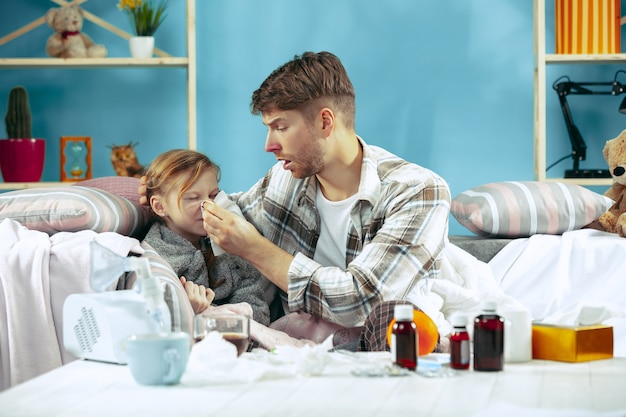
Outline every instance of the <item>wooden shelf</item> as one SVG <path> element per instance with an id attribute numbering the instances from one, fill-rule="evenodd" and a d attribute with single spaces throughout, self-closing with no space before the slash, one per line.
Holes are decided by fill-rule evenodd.
<path id="1" fill-rule="evenodd" d="M 58 58 L 0 58 L 0 69 L 46 69 L 50 68 L 69 69 L 110 68 L 140 68 L 171 67 L 186 68 L 189 63 L 189 59 L 185 57 L 160 57 L 156 58 L 139 59 L 133 58 L 68 58 L 64 59 Z"/>
<path id="2" fill-rule="evenodd" d="M 570 184 L 575 184 L 583 186 L 609 186 L 613 183 L 611 178 L 544 178 L 543 181 L 554 182 L 560 182 Z"/>
<path id="3" fill-rule="evenodd" d="M 546 172 L 546 155 L 547 139 L 546 127 L 547 123 L 546 108 L 546 92 L 547 88 L 546 65 L 571 64 L 589 64 L 596 65 L 617 64 L 626 63 L 626 54 L 546 54 L 546 22 L 545 18 L 546 8 L 546 0 L 534 0 L 534 132 L 534 167 L 535 179 L 539 181 L 556 181 L 585 186 L 612 185 L 612 178 L 548 178 Z M 622 18 L 622 25 L 626 21 Z"/>
<path id="4" fill-rule="evenodd" d="M 193 150 L 197 149 L 197 108 L 196 51 L 195 0 L 184 0 L 186 7 L 186 41 L 187 57 L 173 57 L 165 52 L 155 48 L 155 58 L 139 59 L 128 57 L 86 58 L 69 58 L 65 59 L 48 57 L 42 58 L 0 58 L 0 70 L 45 69 L 122 69 L 145 68 L 157 69 L 170 68 L 184 68 L 187 72 L 187 83 L 186 87 L 187 105 L 187 127 L 188 131 L 187 148 Z M 8 183 L 0 182 L 0 190 L 12 190 L 28 188 L 45 187 L 73 184 L 71 182 L 56 182 Z M 46 23 L 42 15 L 30 23 L 7 35 L 0 38 L 0 45 L 7 43 Z M 98 17 L 84 10 L 86 19 L 127 40 L 131 35 Z M 60 6 L 66 4 L 66 0 L 50 0 Z M 78 4 L 84 3 L 88 0 L 72 0 Z"/>
<path id="5" fill-rule="evenodd" d="M 0 182 L 0 190 L 12 190 L 34 188 L 47 187 L 64 186 L 71 185 L 76 182 Z"/>
<path id="6" fill-rule="evenodd" d="M 545 54 L 545 63 L 548 64 L 618 64 L 626 62 L 626 54 Z"/>

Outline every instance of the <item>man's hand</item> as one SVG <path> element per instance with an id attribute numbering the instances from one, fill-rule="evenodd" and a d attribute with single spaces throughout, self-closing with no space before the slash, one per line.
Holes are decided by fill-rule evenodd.
<path id="1" fill-rule="evenodd" d="M 206 199 L 202 204 L 203 226 L 210 239 L 228 253 L 238 256 L 246 260 L 256 268 L 266 277 L 284 291 L 287 291 L 288 285 L 287 273 L 290 265 L 293 260 L 293 256 L 278 247 L 259 233 L 254 226 L 242 217 L 220 207 L 212 201 Z"/>
<path id="2" fill-rule="evenodd" d="M 227 252 L 245 259 L 247 254 L 262 237 L 253 225 L 240 216 L 220 207 L 210 200 L 206 200 L 202 202 L 203 226 L 211 240 Z"/>
<path id="3" fill-rule="evenodd" d="M 139 199 L 139 203 L 142 205 L 149 205 L 146 194 L 147 188 L 146 186 L 147 178 L 146 176 L 142 176 L 139 180 L 140 184 L 138 189 Z"/>
<path id="4" fill-rule="evenodd" d="M 201 313 L 208 308 L 211 304 L 215 296 L 214 291 L 202 285 L 198 285 L 190 281 L 187 281 L 185 277 L 181 275 L 180 280 L 186 292 L 191 304 L 195 314 Z"/>

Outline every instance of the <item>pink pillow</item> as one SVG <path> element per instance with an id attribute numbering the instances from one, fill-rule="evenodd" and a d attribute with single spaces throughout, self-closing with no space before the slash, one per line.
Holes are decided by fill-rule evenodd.
<path id="1" fill-rule="evenodd" d="M 120 176 L 109 176 L 107 177 L 102 177 L 81 181 L 74 184 L 79 186 L 95 188 L 107 191 L 125 198 L 135 203 L 139 204 L 139 196 L 138 192 L 139 182 L 139 178 Z"/>

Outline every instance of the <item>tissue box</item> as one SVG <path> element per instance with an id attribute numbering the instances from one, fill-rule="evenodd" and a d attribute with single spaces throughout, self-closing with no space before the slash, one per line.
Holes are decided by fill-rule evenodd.
<path id="1" fill-rule="evenodd" d="M 568 326 L 541 324 L 532 325 L 532 342 L 533 358 L 569 362 L 581 362 L 609 358 L 613 358 L 613 327 L 606 325 L 578 326 Z"/>

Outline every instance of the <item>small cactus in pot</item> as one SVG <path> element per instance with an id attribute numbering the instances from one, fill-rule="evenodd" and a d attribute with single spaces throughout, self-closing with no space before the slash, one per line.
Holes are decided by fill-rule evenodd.
<path id="1" fill-rule="evenodd" d="M 0 171 L 5 182 L 40 182 L 43 171 L 45 151 L 45 140 L 32 138 L 32 119 L 26 89 L 21 86 L 16 86 L 10 91 L 5 119 L 6 128 L 8 139 L 0 139 Z"/>
<path id="2" fill-rule="evenodd" d="M 16 86 L 10 92 L 8 101 L 7 112 L 5 118 L 6 127 L 8 138 L 32 138 L 32 119 L 28 99 L 28 95 L 25 88 L 21 86 Z"/>

